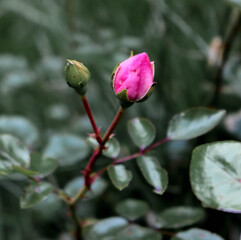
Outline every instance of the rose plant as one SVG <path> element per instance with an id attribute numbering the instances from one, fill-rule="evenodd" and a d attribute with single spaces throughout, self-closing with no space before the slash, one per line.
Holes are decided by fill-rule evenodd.
<path id="1" fill-rule="evenodd" d="M 166 236 L 172 240 L 223 240 L 220 236 L 199 228 L 193 228 L 180 231 L 178 229 L 199 223 L 205 216 L 205 210 L 200 207 L 173 206 L 157 214 L 151 211 L 150 206 L 144 201 L 137 199 L 126 199 L 116 205 L 116 212 L 121 216 L 115 216 L 100 220 L 94 219 L 83 219 L 78 214 L 77 208 L 82 206 L 86 200 L 98 195 L 102 188 L 106 187 L 101 176 L 106 172 L 114 187 L 121 191 L 128 187 L 133 177 L 132 172 L 127 168 L 126 163 L 135 159 L 136 165 L 146 181 L 152 188 L 154 193 L 163 198 L 168 185 L 168 173 L 162 166 L 157 156 L 153 150 L 165 143 L 172 141 L 193 139 L 208 132 L 221 122 L 225 115 L 225 110 L 219 110 L 202 107 L 192 108 L 175 115 L 169 122 L 166 135 L 160 140 L 155 141 L 156 135 L 155 126 L 145 116 L 137 117 L 128 121 L 127 128 L 131 139 L 138 149 L 136 152 L 119 157 L 121 146 L 113 133 L 125 112 L 136 102 L 143 102 L 150 96 L 154 89 L 154 63 L 149 60 L 148 54 L 144 52 L 139 54 L 131 56 L 116 66 L 112 74 L 111 83 L 114 93 L 119 100 L 120 106 L 113 120 L 104 134 L 96 123 L 86 96 L 90 72 L 84 64 L 74 60 L 68 60 L 65 69 L 65 76 L 67 84 L 75 90 L 80 95 L 84 108 L 94 131 L 87 137 L 87 141 L 94 149 L 84 169 L 79 169 L 79 178 L 73 180 L 62 189 L 51 181 L 51 177 L 57 168 L 58 164 L 66 164 L 64 158 L 61 154 L 55 157 L 64 160 L 58 161 L 50 156 L 51 148 L 57 144 L 59 153 L 67 143 L 69 148 L 73 147 L 70 136 L 66 135 L 61 139 L 68 139 L 68 141 L 61 141 L 53 137 L 51 142 L 44 154 L 30 152 L 28 148 L 15 137 L 7 134 L 0 135 L 0 174 L 5 175 L 21 174 L 27 178 L 29 182 L 25 188 L 20 199 L 21 208 L 27 208 L 34 207 L 50 198 L 54 198 L 54 204 L 61 200 L 68 206 L 69 214 L 73 222 L 72 237 L 77 240 L 118 240 L 125 239 L 148 240 L 159 240 Z M 190 179 L 193 191 L 199 200 L 207 207 L 223 211 L 241 213 L 241 173 L 240 169 L 241 143 L 233 141 L 224 141 L 198 146 L 193 152 L 190 168 Z M 101 166 L 97 165 L 102 161 L 102 155 L 112 160 Z M 84 153 L 85 147 L 77 152 L 77 160 L 80 152 Z M 145 217 L 145 219 L 139 224 L 138 219 Z M 76 152 L 71 152 L 74 161 Z M 88 153 L 83 156 L 87 158 Z"/>

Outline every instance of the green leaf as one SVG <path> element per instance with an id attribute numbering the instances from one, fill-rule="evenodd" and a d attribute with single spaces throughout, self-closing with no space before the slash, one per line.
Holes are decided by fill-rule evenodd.
<path id="1" fill-rule="evenodd" d="M 89 138 L 88 136 L 86 140 L 89 145 L 94 149 L 96 149 L 99 145 L 96 139 L 92 137 L 89 136 Z"/>
<path id="2" fill-rule="evenodd" d="M 142 118 L 134 118 L 128 122 L 128 132 L 132 140 L 136 145 L 142 149 L 143 149 L 152 143 L 155 138 L 156 134 L 156 130 L 154 126 L 148 119 Z"/>
<path id="3" fill-rule="evenodd" d="M 159 214 L 155 222 L 155 227 L 160 228 L 165 228 L 174 229 L 184 227 L 198 222 L 204 218 L 205 217 L 205 213 L 203 209 L 190 207 L 178 206 L 180 207 L 173 207 L 165 210 Z"/>
<path id="4" fill-rule="evenodd" d="M 106 143 L 106 145 L 107 149 L 103 151 L 103 155 L 107 157 L 113 158 L 117 158 L 120 152 L 120 145 L 117 139 L 113 137 Z"/>
<path id="5" fill-rule="evenodd" d="M 67 166 L 72 165 L 81 160 L 82 160 L 87 157 L 89 153 L 89 149 L 88 145 L 84 139 L 78 136 L 70 134 L 57 134 L 52 136 L 49 140 L 47 145 L 44 151 L 44 156 L 53 158 L 57 160 L 60 166 Z"/>
<path id="6" fill-rule="evenodd" d="M 226 2 L 232 4 L 234 6 L 239 7 L 237 8 L 241 9 L 241 0 L 225 0 Z"/>
<path id="7" fill-rule="evenodd" d="M 217 142 L 209 144 L 205 144 L 197 147 L 193 150 L 190 171 L 190 177 L 192 188 L 198 199 L 202 201 L 205 206 L 212 208 L 229 212 L 241 212 L 241 143 L 233 141 L 224 141 L 222 142 Z"/>
<path id="8" fill-rule="evenodd" d="M 33 144 L 37 141 L 39 133 L 38 132 L 37 128 L 27 119 L 23 117 L 17 116 L 1 116 L 0 119 L 0 133 L 4 133 L 13 135 L 20 139 L 24 144 L 29 145 Z"/>
<path id="9" fill-rule="evenodd" d="M 114 239 L 119 240 L 160 240 L 162 239 L 162 235 L 161 234 L 154 230 L 143 227 L 136 225 L 133 224 L 133 225 L 128 226 L 119 232 Z"/>
<path id="10" fill-rule="evenodd" d="M 24 189 L 24 193 L 21 197 L 20 200 L 20 204 L 21 208 L 28 208 L 33 206 L 38 203 L 42 201 L 52 192 L 52 188 L 51 184 L 47 183 L 48 182 L 36 183 L 34 182 L 28 186 Z"/>
<path id="11" fill-rule="evenodd" d="M 104 179 L 99 177 L 96 181 L 92 184 L 91 191 L 88 191 L 85 195 L 86 198 L 84 199 L 91 199 L 97 197 L 103 193 L 106 189 L 107 187 L 107 183 Z M 74 197 L 78 192 L 84 184 L 84 178 L 82 177 L 77 177 L 68 183 L 64 188 L 65 193 L 71 197 Z"/>
<path id="12" fill-rule="evenodd" d="M 208 231 L 196 228 L 191 228 L 193 229 L 189 229 L 189 230 L 177 233 L 177 235 L 176 236 L 171 238 L 171 240 L 224 240 L 223 238 L 215 234 Z"/>
<path id="13" fill-rule="evenodd" d="M 38 215 L 38 217 L 40 217 L 44 219 L 45 220 L 57 219 L 59 215 L 58 214 L 61 209 L 63 206 L 61 199 L 55 194 L 53 193 L 49 194 L 44 200 L 34 206 L 33 209 Z"/>
<path id="14" fill-rule="evenodd" d="M 30 169 L 35 171 L 38 172 L 37 176 L 45 177 L 49 175 L 57 169 L 58 165 L 57 161 L 54 159 L 45 157 L 40 154 L 36 153 L 31 153 L 30 157 L 31 157 L 30 165 Z"/>
<path id="15" fill-rule="evenodd" d="M 88 238 L 85 239 L 92 240 L 100 240 L 110 236 L 115 236 L 116 232 L 120 231 L 128 225 L 128 223 L 126 219 L 118 217 L 111 217 L 100 221 L 96 224 L 93 226 L 88 235 Z"/>
<path id="16" fill-rule="evenodd" d="M 19 167 L 26 168 L 29 166 L 29 162 L 30 158 L 28 149 L 23 145 L 22 145 L 18 139 L 10 135 L 4 134 L 0 136 L 0 174 L 10 174 L 14 172 L 13 170 L 13 166 L 17 166 Z"/>
<path id="17" fill-rule="evenodd" d="M 215 127 L 224 117 L 227 111 L 223 110 L 213 110 L 206 108 L 193 108 L 178 114 L 173 117 L 169 123 L 168 127 L 167 136 L 172 140 L 186 140 L 191 139 L 197 137 L 206 133 Z"/>
<path id="18" fill-rule="evenodd" d="M 118 204 L 116 207 L 116 211 L 119 215 L 123 216 L 132 221 L 133 221 L 143 216 L 148 212 L 149 208 L 148 204 L 145 201 L 133 199 L 126 199 Z"/>
<path id="19" fill-rule="evenodd" d="M 113 158 L 117 158 L 120 152 L 120 145 L 117 139 L 113 137 L 112 138 L 108 140 L 108 142 L 104 145 L 108 148 L 107 149 L 103 151 L 103 155 L 107 157 Z M 95 149 L 96 148 L 98 147 L 98 143 L 96 139 L 88 136 L 87 141 L 91 147 Z"/>
<path id="20" fill-rule="evenodd" d="M 122 190 L 128 186 L 130 181 L 131 181 L 132 177 L 132 173 L 128 170 L 126 168 L 124 165 L 119 165 L 121 164 L 114 166 L 109 166 L 108 169 L 108 174 L 113 184 L 117 189 Z"/>
<path id="21" fill-rule="evenodd" d="M 168 176 L 166 170 L 161 167 L 158 161 L 155 157 L 147 156 L 142 156 L 137 158 L 137 163 L 144 177 L 148 183 L 154 187 L 154 192 L 162 195 L 165 191 L 167 187 L 168 183 Z"/>

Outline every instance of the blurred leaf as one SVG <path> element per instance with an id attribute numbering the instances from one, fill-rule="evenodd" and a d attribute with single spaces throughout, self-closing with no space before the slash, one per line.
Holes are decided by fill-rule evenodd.
<path id="1" fill-rule="evenodd" d="M 197 147 L 193 150 L 190 171 L 190 177 L 192 188 L 198 199 L 202 201 L 205 206 L 212 208 L 229 212 L 240 213 L 241 211 L 241 143 L 233 141 L 225 141 L 208 144 L 205 144 Z"/>
<path id="2" fill-rule="evenodd" d="M 46 110 L 46 115 L 51 119 L 58 121 L 65 120 L 70 116 L 70 112 L 68 106 L 63 104 L 56 104 L 49 106 Z"/>
<path id="3" fill-rule="evenodd" d="M 200 229 L 196 228 L 193 228 L 182 232 L 176 233 L 178 234 L 174 237 L 170 239 L 172 240 L 206 240 L 225 240 L 219 236 L 218 235 L 205 230 Z"/>
<path id="4" fill-rule="evenodd" d="M 25 68 L 27 68 L 28 64 L 24 56 L 17 56 L 9 54 L 0 54 L 0 72 L 7 73 L 13 70 L 14 68 L 15 72 L 17 70 L 21 70 Z"/>
<path id="5" fill-rule="evenodd" d="M 169 123 L 167 134 L 167 136 L 173 140 L 186 140 L 197 137 L 206 133 L 215 127 L 224 117 L 226 113 L 226 111 L 222 110 L 213 110 L 206 108 L 193 108 L 188 110 L 187 110 L 174 116 Z"/>
<path id="6" fill-rule="evenodd" d="M 120 145 L 117 139 L 112 137 L 106 144 L 107 149 L 103 151 L 103 155 L 107 157 L 113 158 L 117 158 L 120 152 Z"/>
<path id="7" fill-rule="evenodd" d="M 154 187 L 154 192 L 162 195 L 165 191 L 167 187 L 168 183 L 168 176 L 166 170 L 161 167 L 158 161 L 155 157 L 147 156 L 142 156 L 137 158 L 137 163 L 144 177 L 148 183 Z"/>
<path id="8" fill-rule="evenodd" d="M 123 218 L 119 217 L 111 217 L 100 221 L 93 226 L 88 235 L 88 240 L 100 240 L 110 236 L 115 236 L 116 233 L 126 227 L 128 224 L 127 220 Z"/>
<path id="9" fill-rule="evenodd" d="M 239 95 L 240 97 L 241 95 L 241 56 L 239 55 L 233 55 L 235 56 L 230 56 L 230 57 L 225 65 L 223 76 L 224 78 L 232 88 L 233 89 L 233 93 L 237 92 Z M 241 1 L 239 0 L 240 2 L 241 5 Z"/>
<path id="10" fill-rule="evenodd" d="M 173 229 L 180 228 L 194 224 L 198 222 L 204 218 L 205 217 L 205 213 L 203 209 L 190 207 L 178 206 L 180 207 L 175 207 L 169 208 L 160 213 L 157 218 L 155 223 L 157 228 L 164 228 Z"/>
<path id="11" fill-rule="evenodd" d="M 30 165 L 30 169 L 35 171 L 39 173 L 37 174 L 42 177 L 45 177 L 49 175 L 57 169 L 58 165 L 56 160 L 54 159 L 45 157 L 38 153 L 31 153 L 30 158 L 31 158 Z"/>
<path id="12" fill-rule="evenodd" d="M 18 139 L 10 135 L 4 134 L 0 136 L 0 174 L 7 174 L 12 173 L 12 167 L 15 166 L 26 168 L 30 165 L 29 164 L 30 158 L 28 149 L 23 145 L 20 143 Z"/>
<path id="13" fill-rule="evenodd" d="M 224 0 L 227 2 L 237 7 L 241 10 L 241 0 Z"/>
<path id="14" fill-rule="evenodd" d="M 120 165 L 113 166 L 109 166 L 108 169 L 108 174 L 114 186 L 121 191 L 122 190 L 128 186 L 132 178 L 132 174 L 131 171 L 127 170 L 125 166 L 118 164 Z"/>
<path id="15" fill-rule="evenodd" d="M 24 190 L 24 192 L 20 199 L 20 204 L 21 208 L 28 208 L 33 206 L 38 203 L 42 201 L 52 192 L 52 185 L 46 182 L 37 183 L 33 182 L 33 183 L 27 186 Z"/>
<path id="16" fill-rule="evenodd" d="M 84 139 L 78 136 L 70 134 L 56 134 L 52 136 L 51 136 L 44 151 L 44 156 L 53 158 L 57 160 L 60 166 L 67 166 L 72 165 L 79 161 L 84 159 L 89 153 L 89 148 L 87 144 Z"/>
<path id="17" fill-rule="evenodd" d="M 47 196 L 47 198 L 42 201 L 34 206 L 33 209 L 37 214 L 38 216 L 47 220 L 55 218 L 58 218 L 59 212 L 63 205 L 61 200 L 56 194 L 52 193 L 51 194 Z"/>
<path id="18" fill-rule="evenodd" d="M 154 126 L 148 119 L 142 118 L 134 118 L 128 122 L 128 132 L 132 140 L 136 145 L 142 149 L 143 149 L 152 143 L 155 138 L 156 134 L 156 130 Z"/>
<path id="19" fill-rule="evenodd" d="M 106 189 L 107 185 L 106 181 L 102 178 L 99 177 L 92 185 L 91 191 L 88 191 L 85 195 L 86 198 L 84 199 L 91 199 L 97 197 L 102 194 Z M 78 177 L 67 183 L 67 184 L 64 188 L 65 193 L 71 197 L 74 197 L 78 192 L 84 184 L 84 178 L 82 177 Z"/>
<path id="20" fill-rule="evenodd" d="M 86 140 L 89 145 L 94 149 L 96 149 L 98 147 L 98 143 L 96 139 L 92 137 L 87 137 L 87 139 Z"/>
<path id="21" fill-rule="evenodd" d="M 62 33 L 63 31 L 66 31 L 66 27 L 62 19 L 58 19 L 56 15 L 56 13 L 51 15 L 47 12 L 42 9 L 38 8 L 33 2 L 23 1 L 22 0 L 20 5 L 17 0 L 14 0 L 10 1 L 3 1 L 2 7 L 8 11 L 12 11 L 18 14 L 27 20 L 27 21 L 31 22 L 37 26 L 41 26 L 54 32 L 58 34 Z M 65 35 L 61 34 L 62 39 Z M 48 22 L 52 22 L 51 26 Z"/>
<path id="22" fill-rule="evenodd" d="M 241 139 L 241 111 L 236 112 L 238 113 L 228 114 L 225 120 L 225 125 L 228 131 L 230 132 Z"/>
<path id="23" fill-rule="evenodd" d="M 154 230 L 146 228 L 136 225 L 131 225 L 120 231 L 117 235 L 116 240 L 124 240 L 122 239 L 129 240 L 160 240 L 162 239 L 162 235 L 158 232 Z"/>
<path id="24" fill-rule="evenodd" d="M 0 90 L 2 93 L 9 94 L 13 91 L 15 91 L 25 86 L 33 83 L 34 81 L 34 77 L 33 73 L 28 71 L 29 72 L 24 71 L 20 71 L 18 72 L 11 72 L 6 75 L 4 79 L 1 83 L 1 88 Z"/>
<path id="25" fill-rule="evenodd" d="M 10 134 L 15 136 L 25 143 L 26 145 L 30 145 L 35 143 L 38 138 L 39 133 L 35 126 L 27 119 L 23 117 L 17 116 L 1 116 L 0 119 L 0 133 L 5 133 Z"/>
<path id="26" fill-rule="evenodd" d="M 113 137 L 110 139 L 109 139 L 105 146 L 107 147 L 107 149 L 103 151 L 103 155 L 110 158 L 117 158 L 120 152 L 120 145 L 117 139 Z M 94 149 L 98 147 L 98 143 L 95 138 L 91 137 L 88 137 L 87 140 L 88 144 Z"/>
<path id="27" fill-rule="evenodd" d="M 120 215 L 124 217 L 128 218 L 128 220 L 133 221 L 145 215 L 149 209 L 149 208 L 148 204 L 144 201 L 135 199 L 127 199 L 117 204 L 116 208 L 116 212 Z"/>
<path id="28" fill-rule="evenodd" d="M 133 49 L 137 47 L 137 46 L 141 48 L 142 43 L 140 38 L 131 36 L 126 36 L 122 37 L 119 41 L 119 45 L 122 47 L 126 47 L 128 49 Z M 126 58 L 122 58 L 119 62 L 120 62 L 124 59 Z"/>

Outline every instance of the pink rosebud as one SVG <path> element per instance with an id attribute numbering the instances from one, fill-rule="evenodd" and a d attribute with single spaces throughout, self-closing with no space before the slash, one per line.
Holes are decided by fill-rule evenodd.
<path id="1" fill-rule="evenodd" d="M 115 68 L 112 79 L 112 84 L 116 95 L 120 100 L 122 106 L 126 107 L 130 106 L 133 102 L 137 102 L 145 100 L 151 93 L 153 89 L 154 84 L 153 80 L 154 76 L 154 62 L 150 62 L 148 55 L 144 52 L 137 55 L 133 56 L 122 62 Z"/>

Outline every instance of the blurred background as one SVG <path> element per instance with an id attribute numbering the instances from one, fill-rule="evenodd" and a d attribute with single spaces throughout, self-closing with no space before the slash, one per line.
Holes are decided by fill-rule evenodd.
<path id="1" fill-rule="evenodd" d="M 57 181 L 58 186 L 63 187 L 75 177 L 79 176 L 88 159 L 90 151 L 84 140 L 92 130 L 81 104 L 79 96 L 66 85 L 63 71 L 66 59 L 75 59 L 84 63 L 91 72 L 91 80 L 88 87 L 87 96 L 97 122 L 104 133 L 118 109 L 118 102 L 114 95 L 110 85 L 111 73 L 116 64 L 128 58 L 132 49 L 135 54 L 146 51 L 155 64 L 155 79 L 157 83 L 155 91 L 149 100 L 140 104 L 134 104 L 127 112 L 116 131 L 116 136 L 121 144 L 121 156 L 138 151 L 127 136 L 126 125 L 129 119 L 139 116 L 149 118 L 157 128 L 157 139 L 165 138 L 167 123 L 173 115 L 188 108 L 198 106 L 208 106 L 227 110 L 227 115 L 223 123 L 206 135 L 195 140 L 168 143 L 157 149 L 159 160 L 169 173 L 169 187 L 163 196 L 155 195 L 143 179 L 133 161 L 126 164 L 133 172 L 134 177 L 128 189 L 120 192 L 113 187 L 105 174 L 101 183 L 99 198 L 84 202 L 84 206 L 78 209 L 80 217 L 102 218 L 116 215 L 115 204 L 128 197 L 137 197 L 149 203 L 154 211 L 159 211 L 168 207 L 180 205 L 201 207 L 201 203 L 193 195 L 189 181 L 189 167 L 191 152 L 196 145 L 219 140 L 241 140 L 241 33 L 237 33 L 227 60 L 222 72 L 221 82 L 215 77 L 220 66 L 220 55 L 224 46 L 221 40 L 226 38 L 233 23 L 237 9 L 227 1 L 215 0 L 194 1 L 190 0 L 169 1 L 159 0 L 123 0 L 119 1 L 107 0 L 44 0 L 40 1 L 26 0 L 0 0 L 0 131 L 10 133 L 18 137 L 34 151 L 57 157 L 60 165 L 54 177 L 48 181 Z M 0 240 L 26 240 L 69 239 L 67 233 L 71 228 L 71 221 L 68 216 L 66 207 L 54 195 L 43 204 L 27 210 L 21 210 L 19 206 L 19 197 L 27 181 L 18 176 L 8 177 L 0 177 Z M 218 233 L 228 240 L 239 240 L 241 228 L 241 216 L 206 209 L 206 219 L 196 226 Z M 98 167 L 111 160 L 103 158 Z M 64 152 L 59 146 L 66 146 L 70 147 Z M 220 90 L 215 95 L 215 89 Z"/>

